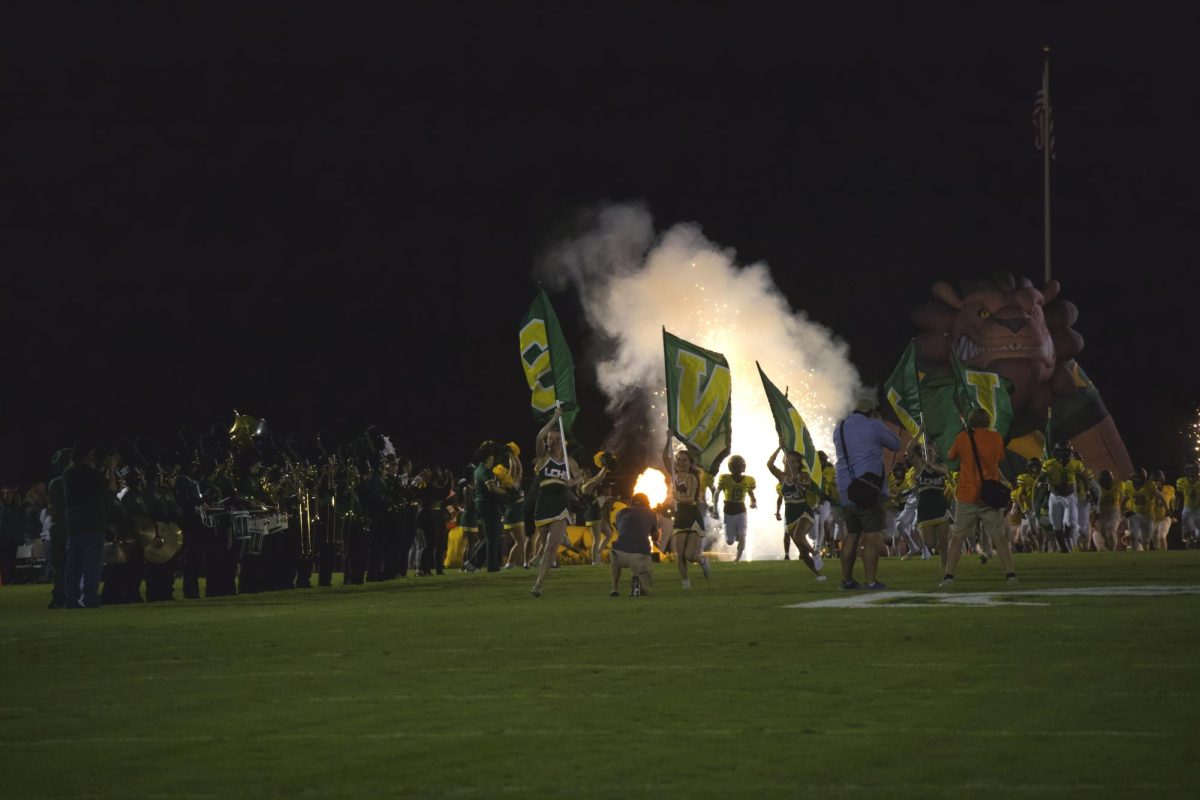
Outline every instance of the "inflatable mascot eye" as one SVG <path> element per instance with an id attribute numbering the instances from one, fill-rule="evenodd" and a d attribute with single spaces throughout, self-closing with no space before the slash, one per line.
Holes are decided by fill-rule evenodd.
<path id="1" fill-rule="evenodd" d="M 986 319 L 990 316 L 991 312 L 985 308 L 981 308 L 978 312 L 978 316 L 982 319 Z"/>

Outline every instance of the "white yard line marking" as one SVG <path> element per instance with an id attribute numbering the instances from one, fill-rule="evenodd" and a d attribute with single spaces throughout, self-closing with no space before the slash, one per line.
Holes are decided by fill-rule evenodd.
<path id="1" fill-rule="evenodd" d="M 874 592 L 867 590 L 847 593 L 831 598 L 787 605 L 786 608 L 812 609 L 817 608 L 919 608 L 957 606 L 981 607 L 1042 606 L 1050 604 L 1031 600 L 1040 597 L 1088 596 L 1107 597 L 1119 596 L 1140 597 L 1200 594 L 1200 586 L 1158 585 L 1120 586 L 1036 589 L 959 593 L 952 589 L 937 592 L 887 591 Z M 1030 598 L 1030 600 L 1020 600 L 1011 598 Z"/>

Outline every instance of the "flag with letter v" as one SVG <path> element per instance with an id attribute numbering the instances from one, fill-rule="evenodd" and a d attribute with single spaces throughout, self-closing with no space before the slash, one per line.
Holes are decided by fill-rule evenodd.
<path id="1" fill-rule="evenodd" d="M 714 476 L 731 450 L 731 375 L 727 360 L 723 355 L 702 348 L 667 332 L 663 329 L 669 429 L 685 443 L 699 466 Z"/>
<path id="2" fill-rule="evenodd" d="M 756 362 L 772 414 L 781 447 L 786 451 L 793 451 L 800 454 L 814 485 L 818 490 L 822 489 L 823 471 L 819 463 L 819 459 L 809 431 L 802 418 L 787 398 L 770 380 L 757 362 Z"/>

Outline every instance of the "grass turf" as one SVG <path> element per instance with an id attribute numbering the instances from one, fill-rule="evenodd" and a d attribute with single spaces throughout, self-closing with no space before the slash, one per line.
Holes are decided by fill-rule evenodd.
<path id="1" fill-rule="evenodd" d="M 794 609 L 786 604 L 838 596 L 837 582 L 815 583 L 798 562 L 715 565 L 709 582 L 694 572 L 692 591 L 681 591 L 673 564 L 657 565 L 655 597 L 609 599 L 606 567 L 568 567 L 553 572 L 541 599 L 530 598 L 531 572 L 412 579 L 379 584 L 73 612 L 46 611 L 47 586 L 0 589 L 0 764 L 7 797 L 624 797 L 1002 797 L 1193 796 L 1200 643 L 1200 596 L 1037 598 L 1044 606 Z M 1018 555 L 1019 590 L 1137 584 L 1199 585 L 1200 552 Z M 931 590 L 938 578 L 936 562 L 889 560 L 879 570 L 892 589 Z M 964 558 L 955 592 L 1006 590 L 999 566 Z"/>

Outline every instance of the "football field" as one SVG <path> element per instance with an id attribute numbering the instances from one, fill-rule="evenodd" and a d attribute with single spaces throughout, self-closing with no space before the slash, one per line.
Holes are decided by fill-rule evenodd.
<path id="1" fill-rule="evenodd" d="M 1020 585 L 1007 586 L 998 565 L 964 557 L 955 590 L 937 593 L 938 562 L 884 560 L 879 577 L 900 593 L 841 592 L 831 562 L 829 583 L 816 583 L 800 563 L 715 564 L 710 581 L 695 572 L 691 591 L 681 590 L 673 563 L 656 565 L 656 595 L 608 597 L 608 567 L 568 566 L 552 572 L 540 600 L 529 597 L 532 573 L 459 574 L 350 587 L 78 611 L 47 611 L 48 586 L 0 588 L 0 760 L 8 798 L 447 797 L 957 797 L 1192 797 L 1200 745 L 1200 551 L 1017 556 Z"/>

